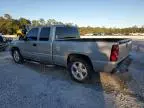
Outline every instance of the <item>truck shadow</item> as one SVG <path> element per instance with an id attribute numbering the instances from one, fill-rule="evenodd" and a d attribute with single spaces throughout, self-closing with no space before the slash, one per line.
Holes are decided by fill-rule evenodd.
<path id="1" fill-rule="evenodd" d="M 81 106 L 83 106 L 83 108 L 87 107 L 96 108 L 94 107 L 99 107 L 104 108 L 105 106 L 104 91 L 100 81 L 100 76 L 97 76 L 96 74 L 96 80 L 94 80 L 91 84 L 90 82 L 85 84 L 74 82 L 76 81 L 71 80 L 71 79 L 68 72 L 67 71 L 64 67 L 57 66 L 45 65 L 40 64 L 31 62 L 26 62 L 24 65 L 25 67 L 30 69 L 34 71 L 39 73 L 40 75 L 46 77 L 49 82 L 48 86 L 53 83 L 57 82 L 57 86 L 58 84 L 60 88 L 63 89 L 64 95 L 62 96 L 68 99 L 66 100 L 71 100 L 71 102 L 76 101 L 78 98 L 79 103 L 77 103 L 77 105 L 80 105 L 81 102 L 82 103 Z M 64 89 L 67 88 L 66 90 Z M 54 84 L 53 86 L 55 86 Z"/>

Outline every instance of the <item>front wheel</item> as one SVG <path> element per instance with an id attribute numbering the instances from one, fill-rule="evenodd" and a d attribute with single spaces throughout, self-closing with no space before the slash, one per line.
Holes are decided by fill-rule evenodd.
<path id="1" fill-rule="evenodd" d="M 73 59 L 73 60 L 68 63 L 68 71 L 70 72 L 70 76 L 73 77 L 71 78 L 78 82 L 84 83 L 85 82 L 91 79 L 91 74 L 93 70 L 91 65 L 89 65 L 89 63 L 82 59 L 76 58 Z"/>
<path id="2" fill-rule="evenodd" d="M 23 63 L 23 58 L 20 53 L 19 50 L 16 49 L 12 51 L 12 55 L 15 62 L 19 64 Z"/>

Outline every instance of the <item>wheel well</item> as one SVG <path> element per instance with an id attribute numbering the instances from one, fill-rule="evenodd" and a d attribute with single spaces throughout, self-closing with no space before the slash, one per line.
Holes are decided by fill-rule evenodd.
<path id="1" fill-rule="evenodd" d="M 19 52 L 19 48 L 15 47 L 14 47 L 12 48 L 11 49 L 11 54 L 12 54 L 14 50 L 18 50 Z"/>
<path id="2" fill-rule="evenodd" d="M 92 62 L 91 61 L 89 57 L 85 55 L 81 54 L 70 54 L 67 59 L 67 65 L 70 61 L 71 62 L 72 59 L 75 58 L 79 58 L 84 60 L 89 63 L 92 67 L 93 68 Z"/>

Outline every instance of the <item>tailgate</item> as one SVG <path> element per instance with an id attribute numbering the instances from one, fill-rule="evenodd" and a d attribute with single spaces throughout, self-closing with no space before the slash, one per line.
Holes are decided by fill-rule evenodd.
<path id="1" fill-rule="evenodd" d="M 118 61 L 120 61 L 127 57 L 129 54 L 132 48 L 132 40 L 130 39 L 125 39 L 127 40 L 122 40 L 118 42 L 119 46 L 119 57 Z"/>

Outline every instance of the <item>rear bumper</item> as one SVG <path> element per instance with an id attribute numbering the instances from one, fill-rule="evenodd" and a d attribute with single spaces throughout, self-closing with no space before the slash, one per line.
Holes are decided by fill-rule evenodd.
<path id="1" fill-rule="evenodd" d="M 122 65 L 127 63 L 127 62 L 130 58 L 130 56 L 125 57 L 123 60 L 122 60 L 118 62 L 105 62 L 101 61 L 97 62 L 99 61 L 94 62 L 96 61 L 92 62 L 93 63 L 93 67 L 96 72 L 109 72 L 120 71 L 119 68 L 123 66 Z"/>
<path id="2" fill-rule="evenodd" d="M 132 59 L 130 55 L 128 56 L 116 65 L 116 66 L 112 71 L 112 73 L 117 72 L 121 72 L 128 71 L 128 68 L 131 63 Z"/>

